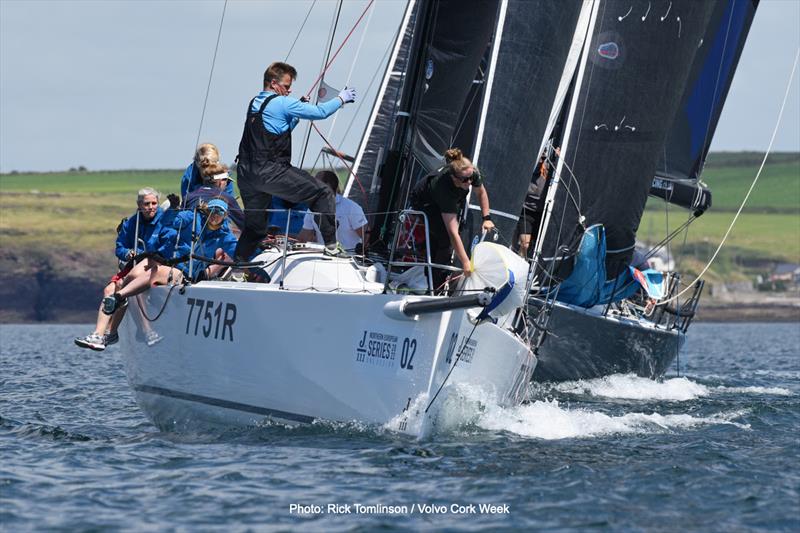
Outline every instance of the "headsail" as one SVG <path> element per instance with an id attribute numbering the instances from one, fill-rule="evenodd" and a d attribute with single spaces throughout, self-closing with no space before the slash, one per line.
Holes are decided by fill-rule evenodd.
<path id="1" fill-rule="evenodd" d="M 700 214 L 710 206 L 711 198 L 710 191 L 698 182 L 723 107 L 750 27 L 758 4 L 758 0 L 721 0 L 716 3 L 686 85 L 680 107 L 666 141 L 656 170 L 655 179 L 650 194 L 662 198 Z"/>
<path id="2" fill-rule="evenodd" d="M 549 192 L 545 231 L 536 246 L 544 258 L 575 253 L 585 227 L 600 223 L 605 226 L 607 241 L 606 266 L 611 279 L 626 268 L 632 257 L 636 234 L 659 155 L 676 112 L 701 39 L 714 6 L 710 3 L 690 0 L 674 0 L 662 4 L 631 2 L 627 0 L 598 0 L 595 4 L 590 30 L 561 140 L 561 153 L 553 186 Z"/>
<path id="3" fill-rule="evenodd" d="M 418 5 L 417 0 L 410 0 L 399 28 L 391 55 L 367 125 L 358 150 L 353 168 L 363 190 L 356 183 L 354 176 L 350 176 L 344 191 L 344 195 L 359 203 L 366 212 L 374 212 L 377 204 L 377 193 L 380 187 L 379 166 L 390 141 L 394 119 L 399 103 L 399 99 L 405 78 L 405 73 Z"/>

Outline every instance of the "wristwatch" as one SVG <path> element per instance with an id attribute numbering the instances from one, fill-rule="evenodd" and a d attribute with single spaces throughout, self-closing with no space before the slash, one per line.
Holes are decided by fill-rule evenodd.
<path id="1" fill-rule="evenodd" d="M 491 221 L 491 215 L 484 215 L 482 218 L 483 221 Z"/>

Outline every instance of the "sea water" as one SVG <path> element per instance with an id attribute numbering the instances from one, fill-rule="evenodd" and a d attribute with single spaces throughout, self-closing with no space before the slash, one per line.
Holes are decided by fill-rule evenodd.
<path id="1" fill-rule="evenodd" d="M 530 402 L 511 409 L 497 408 L 475 391 L 463 390 L 446 398 L 436 434 L 423 443 L 383 427 L 330 423 L 291 428 L 273 424 L 247 429 L 189 434 L 159 433 L 138 409 L 126 381 L 118 346 L 99 353 L 75 348 L 71 339 L 88 331 L 86 326 L 0 326 L 0 525 L 4 531 L 43 530 L 232 530 L 450 529 L 615 530 L 682 531 L 800 530 L 800 324 L 695 324 L 680 360 L 680 376 L 674 367 L 660 383 L 628 375 L 532 387 Z"/>

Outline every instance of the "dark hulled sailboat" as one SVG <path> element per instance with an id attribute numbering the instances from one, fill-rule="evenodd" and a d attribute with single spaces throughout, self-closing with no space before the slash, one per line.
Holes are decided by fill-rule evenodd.
<path id="1" fill-rule="evenodd" d="M 533 308 L 546 310 L 546 330 L 551 333 L 539 351 L 540 361 L 534 380 L 557 381 L 593 378 L 616 373 L 632 373 L 651 378 L 662 376 L 679 352 L 702 290 L 702 281 L 684 303 L 643 308 L 642 290 L 633 279 L 635 237 L 648 192 L 693 210 L 697 217 L 710 205 L 710 193 L 697 182 L 757 3 L 750 0 L 721 0 L 717 2 L 688 2 L 640 3 L 600 1 L 569 112 L 556 179 L 548 201 L 551 208 L 544 235 L 539 239 L 539 278 L 548 290 L 532 301 Z M 663 281 L 662 300 L 667 299 L 679 288 L 679 276 L 669 272 Z"/>

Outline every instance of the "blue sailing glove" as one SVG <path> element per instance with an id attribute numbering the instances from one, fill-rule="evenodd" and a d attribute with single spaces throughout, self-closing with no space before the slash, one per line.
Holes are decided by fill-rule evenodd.
<path id="1" fill-rule="evenodd" d="M 341 100 L 342 100 L 343 104 L 350 103 L 354 102 L 356 97 L 356 92 L 355 88 L 351 88 L 345 87 L 338 95 Z"/>

